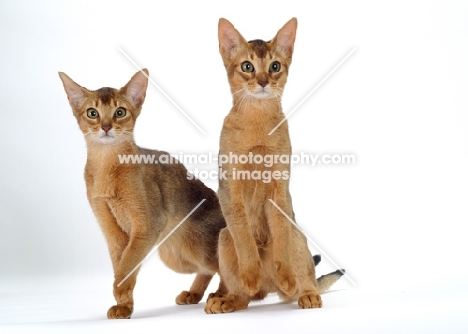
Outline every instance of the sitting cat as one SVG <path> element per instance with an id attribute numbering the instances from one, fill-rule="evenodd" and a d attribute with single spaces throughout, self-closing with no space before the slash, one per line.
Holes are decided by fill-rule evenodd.
<path id="1" fill-rule="evenodd" d="M 283 122 L 273 133 L 268 133 L 285 119 L 281 106 L 281 99 L 291 62 L 296 32 L 297 21 L 294 17 L 282 27 L 272 41 L 255 40 L 247 42 L 228 20 L 220 19 L 218 28 L 219 48 L 227 74 L 233 98 L 233 107 L 224 121 L 220 139 L 220 171 L 227 177 L 220 179 L 218 193 L 221 207 L 228 226 L 220 232 L 219 249 L 220 275 L 228 290 L 228 294 L 208 299 L 205 309 L 205 313 L 224 313 L 247 308 L 250 301 L 263 299 L 269 292 L 277 292 L 283 300 L 297 300 L 300 308 L 317 308 L 323 306 L 320 294 L 342 275 L 343 271 L 337 271 L 316 280 L 314 260 L 307 246 L 307 239 L 288 219 L 295 220 L 289 188 L 290 165 L 279 160 L 269 166 L 252 162 L 243 163 L 231 157 L 252 156 L 262 157 L 271 156 L 290 156 L 292 152 L 287 122 Z M 258 175 L 273 175 L 269 182 L 258 179 Z"/>
<path id="2" fill-rule="evenodd" d="M 120 164 L 118 156 L 123 154 L 132 155 L 154 155 L 156 159 L 169 153 L 137 147 L 134 141 L 133 130 L 145 98 L 148 80 L 146 69 L 135 74 L 122 89 L 104 88 L 91 91 L 74 83 L 65 73 L 59 73 L 73 111 L 87 144 L 87 159 L 85 174 L 88 200 L 106 238 L 114 270 L 114 294 L 117 304 L 108 310 L 108 318 L 130 318 L 133 310 L 133 290 L 136 282 L 137 270 L 120 285 L 123 279 L 141 262 L 154 246 L 169 234 L 180 221 L 203 200 L 204 201 L 173 234 L 162 243 L 158 249 L 161 259 L 169 268 L 181 273 L 196 273 L 195 279 L 189 291 L 183 291 L 176 299 L 177 304 L 191 304 L 199 302 L 213 276 L 218 270 L 217 245 L 219 232 L 225 225 L 216 193 L 197 179 L 188 180 L 186 168 L 181 163 L 165 164 Z M 224 291 L 220 283 L 219 295 Z"/>
<path id="3" fill-rule="evenodd" d="M 88 200 L 104 234 L 109 249 L 114 271 L 114 294 L 117 304 L 109 309 L 107 315 L 110 319 L 131 317 L 133 310 L 133 293 L 138 269 L 125 279 L 140 263 L 155 245 L 163 241 L 158 249 L 162 261 L 170 268 L 180 273 L 196 273 L 196 277 L 189 291 L 182 291 L 176 298 L 176 304 L 197 304 L 201 299 L 214 274 L 219 271 L 217 247 L 220 230 L 226 226 L 216 193 L 195 178 L 187 177 L 187 171 L 182 164 L 120 164 L 119 155 L 153 155 L 158 161 L 169 153 L 137 147 L 134 141 L 133 132 L 136 120 L 140 113 L 145 98 L 148 81 L 148 70 L 135 74 L 127 84 L 119 90 L 107 87 L 91 91 L 75 83 L 65 73 L 59 72 L 71 107 L 87 143 L 87 159 L 85 174 Z M 319 278 L 325 290 L 338 279 L 340 275 L 332 273 Z M 221 278 L 218 291 L 209 296 L 222 297 L 227 291 Z M 172 230 L 202 201 L 201 205 L 171 234 Z"/>

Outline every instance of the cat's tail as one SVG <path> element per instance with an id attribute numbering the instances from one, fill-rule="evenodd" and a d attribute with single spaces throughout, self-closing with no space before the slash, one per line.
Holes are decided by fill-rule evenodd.
<path id="1" fill-rule="evenodd" d="M 344 275 L 345 271 L 344 269 L 340 269 L 322 276 L 317 279 L 319 293 L 321 294 L 325 292 L 335 283 Z"/>
<path id="2" fill-rule="evenodd" d="M 344 269 L 340 269 L 325 275 L 323 275 L 317 279 L 319 292 L 321 294 L 325 292 L 344 275 L 345 271 Z M 313 258 L 315 266 L 319 264 L 321 260 L 321 256 L 316 254 Z"/>

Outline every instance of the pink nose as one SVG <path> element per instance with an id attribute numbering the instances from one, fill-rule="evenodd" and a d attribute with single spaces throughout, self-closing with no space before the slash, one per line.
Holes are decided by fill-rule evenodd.
<path id="1" fill-rule="evenodd" d="M 258 80 L 258 84 L 262 87 L 264 88 L 268 83 L 268 80 L 263 78 L 262 78 Z"/>
<path id="2" fill-rule="evenodd" d="M 101 128 L 107 133 L 112 127 L 110 124 L 103 124 Z"/>

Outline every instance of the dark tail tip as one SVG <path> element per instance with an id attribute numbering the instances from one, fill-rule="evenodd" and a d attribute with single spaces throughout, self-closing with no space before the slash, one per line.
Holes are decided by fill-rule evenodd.
<path id="1" fill-rule="evenodd" d="M 321 255 L 319 254 L 315 255 L 314 254 L 313 258 L 315 266 L 317 266 L 321 261 Z"/>
<path id="2" fill-rule="evenodd" d="M 336 274 L 340 276 L 344 275 L 345 273 L 345 269 L 338 269 L 340 270 L 336 270 L 335 273 Z"/>

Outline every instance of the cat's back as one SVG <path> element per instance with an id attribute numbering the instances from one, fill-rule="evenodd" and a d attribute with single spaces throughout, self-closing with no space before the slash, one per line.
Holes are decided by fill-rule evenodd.
<path id="1" fill-rule="evenodd" d="M 155 183 L 168 190 L 175 190 L 181 187 L 183 188 L 188 185 L 187 171 L 183 164 L 174 156 L 167 152 L 163 151 L 138 147 L 138 153 L 141 163 L 141 173 L 149 183 Z"/>
<path id="2" fill-rule="evenodd" d="M 143 148 L 139 148 L 140 155 L 147 156 L 149 161 L 154 161 L 143 165 L 142 177 L 150 192 L 155 191 L 160 193 L 168 210 L 173 212 L 191 210 L 199 204 L 202 200 L 206 200 L 203 205 L 204 210 L 196 210 L 201 212 L 208 210 L 212 210 L 217 211 L 219 207 L 218 199 L 216 193 L 202 182 L 189 173 L 185 167 L 176 157 L 165 151 L 153 150 Z"/>

